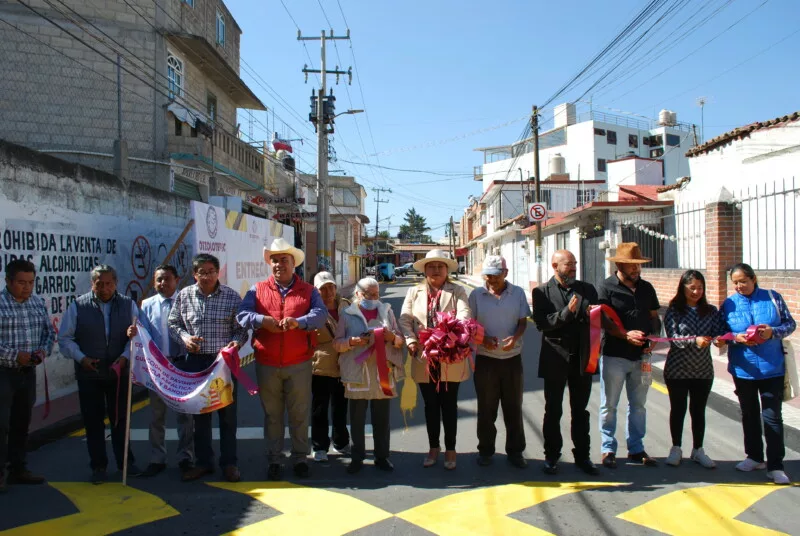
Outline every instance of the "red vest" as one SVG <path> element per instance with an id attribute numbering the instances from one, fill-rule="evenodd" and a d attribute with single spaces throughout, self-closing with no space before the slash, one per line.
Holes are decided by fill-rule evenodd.
<path id="1" fill-rule="evenodd" d="M 283 367 L 298 364 L 311 359 L 313 353 L 312 332 L 300 329 L 292 330 L 281 333 L 271 333 L 260 328 L 254 334 L 252 343 L 254 348 L 256 360 L 259 364 L 278 367 Z M 310 310 L 313 285 L 302 281 L 295 275 L 295 281 L 285 298 L 282 298 L 273 276 L 256 284 L 256 300 L 255 311 L 259 314 L 269 316 L 278 321 L 286 317 L 297 318 L 307 314 Z"/>

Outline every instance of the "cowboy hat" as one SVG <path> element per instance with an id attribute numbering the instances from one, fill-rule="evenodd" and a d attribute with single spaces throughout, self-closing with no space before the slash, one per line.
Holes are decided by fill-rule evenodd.
<path id="1" fill-rule="evenodd" d="M 627 264 L 627 263 L 636 264 L 646 263 L 652 260 L 642 256 L 640 248 L 638 244 L 634 242 L 628 242 L 626 243 L 620 243 L 616 250 L 616 255 L 605 260 L 613 262 Z"/>
<path id="2" fill-rule="evenodd" d="M 424 274 L 425 268 L 426 265 L 431 262 L 442 262 L 446 264 L 450 272 L 457 271 L 458 265 L 450 256 L 449 252 L 442 249 L 432 249 L 426 254 L 425 258 L 417 261 L 413 264 L 414 269 Z"/>
<path id="3" fill-rule="evenodd" d="M 293 246 L 283 238 L 275 238 L 269 248 L 264 247 L 264 256 L 265 262 L 270 263 L 270 258 L 272 255 L 283 254 L 290 254 L 294 259 L 296 267 L 302 264 L 305 256 L 303 251 Z"/>

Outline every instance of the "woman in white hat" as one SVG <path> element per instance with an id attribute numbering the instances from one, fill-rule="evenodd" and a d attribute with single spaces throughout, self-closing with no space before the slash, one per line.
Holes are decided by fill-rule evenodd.
<path id="1" fill-rule="evenodd" d="M 344 386 L 340 379 L 340 371 L 338 362 L 339 354 L 334 347 L 333 342 L 342 307 L 346 307 L 350 303 L 340 297 L 334 277 L 330 272 L 324 271 L 317 274 L 314 279 L 314 285 L 319 291 L 327 311 L 326 326 L 315 331 L 316 343 L 312 360 L 312 395 L 311 436 L 315 462 L 326 462 L 328 458 L 327 454 L 332 442 L 334 451 L 341 454 L 349 454 L 350 437 L 347 427 L 347 400 L 344 393 Z M 332 438 L 329 426 L 329 405 L 332 416 Z"/>
<path id="2" fill-rule="evenodd" d="M 436 464 L 441 450 L 439 436 L 443 424 L 445 440 L 445 469 L 456 469 L 457 403 L 459 384 L 469 378 L 469 369 L 466 362 L 430 368 L 422 356 L 418 335 L 421 329 L 436 327 L 436 312 L 453 312 L 458 319 L 470 319 L 471 313 L 465 288 L 450 282 L 449 274 L 457 270 L 457 264 L 445 250 L 433 249 L 424 258 L 414 263 L 414 268 L 425 276 L 425 280 L 408 291 L 401 311 L 400 324 L 411 356 L 415 358 L 412 362 L 412 378 L 420 387 L 425 406 L 425 413 L 430 449 L 423 463 L 423 467 L 430 467 Z"/>

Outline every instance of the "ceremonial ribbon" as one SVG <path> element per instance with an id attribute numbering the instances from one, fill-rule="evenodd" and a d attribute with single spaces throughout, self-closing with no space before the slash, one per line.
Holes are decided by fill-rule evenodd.
<path id="1" fill-rule="evenodd" d="M 122 369 L 121 362 L 118 360 L 110 367 L 111 371 L 115 373 L 117 377 L 116 399 L 115 408 L 114 427 L 118 426 L 119 408 L 119 398 L 121 381 Z"/>
<path id="2" fill-rule="evenodd" d="M 241 370 L 241 365 L 237 347 L 226 347 L 221 350 L 220 354 L 233 375 L 247 391 L 251 395 L 256 395 L 259 391 L 259 387 L 254 383 L 252 379 Z"/>
<path id="3" fill-rule="evenodd" d="M 586 373 L 594 373 L 597 369 L 600 354 L 600 350 L 602 330 L 602 317 L 604 313 L 616 326 L 623 330 L 625 329 L 620 319 L 615 310 L 606 304 L 591 306 L 589 313 L 590 319 L 590 354 L 588 363 L 586 369 Z M 692 341 L 696 339 L 696 336 L 680 337 L 665 337 L 647 336 L 646 339 L 652 342 Z M 745 333 L 748 341 L 752 341 L 760 343 L 765 341 L 758 332 L 759 326 L 754 325 L 747 328 Z M 719 340 L 734 341 L 736 336 L 734 333 L 730 332 L 715 339 Z"/>
<path id="4" fill-rule="evenodd" d="M 389 397 L 393 396 L 393 393 L 389 378 L 389 372 L 388 361 L 386 356 L 385 339 L 384 332 L 385 328 L 379 327 L 372 330 L 374 337 L 374 344 L 368 347 L 355 358 L 356 364 L 364 364 L 374 348 L 376 355 L 376 360 L 379 383 L 384 394 Z"/>
<path id="5" fill-rule="evenodd" d="M 50 400 L 49 385 L 45 361 L 46 357 L 42 351 L 41 353 L 41 362 L 43 367 L 44 375 L 44 381 L 45 399 L 44 410 L 42 418 L 45 419 L 49 416 L 50 410 Z"/>

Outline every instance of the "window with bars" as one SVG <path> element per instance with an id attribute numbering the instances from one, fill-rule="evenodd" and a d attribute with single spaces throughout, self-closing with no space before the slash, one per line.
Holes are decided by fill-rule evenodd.
<path id="1" fill-rule="evenodd" d="M 591 203 L 595 198 L 597 193 L 595 189 L 585 189 L 583 190 L 576 190 L 576 206 L 582 206 L 586 204 Z"/>
<path id="2" fill-rule="evenodd" d="M 184 62 L 170 52 L 168 52 L 167 61 L 168 94 L 170 99 L 182 98 L 184 94 Z"/>
<path id="3" fill-rule="evenodd" d="M 560 232 L 556 234 L 556 250 L 569 250 L 569 238 L 570 234 L 569 230 L 564 232 Z"/>
<path id="4" fill-rule="evenodd" d="M 222 12 L 218 10 L 216 14 L 216 41 L 218 45 L 225 45 L 225 20 L 224 16 Z"/>

